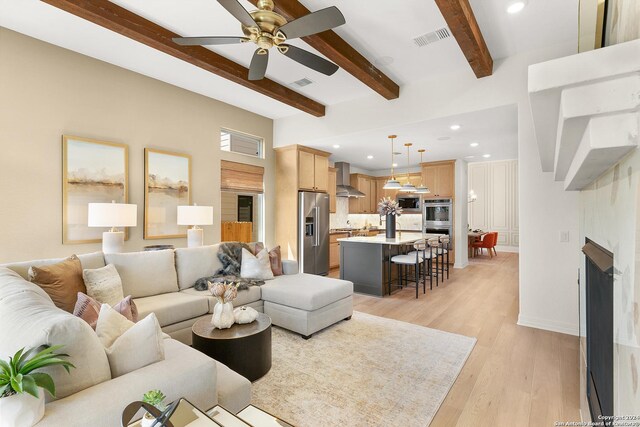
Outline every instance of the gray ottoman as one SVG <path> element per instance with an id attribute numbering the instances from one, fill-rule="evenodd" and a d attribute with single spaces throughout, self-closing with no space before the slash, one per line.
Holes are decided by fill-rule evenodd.
<path id="1" fill-rule="evenodd" d="M 262 296 L 264 303 L 264 313 L 270 316 L 273 324 L 298 333 L 307 339 L 314 333 L 333 324 L 351 317 L 353 312 L 353 282 L 302 273 L 294 274 L 278 276 L 261 286 Z"/>

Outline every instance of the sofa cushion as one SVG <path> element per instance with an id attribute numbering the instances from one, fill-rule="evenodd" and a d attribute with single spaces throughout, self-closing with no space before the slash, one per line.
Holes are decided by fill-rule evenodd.
<path id="1" fill-rule="evenodd" d="M 65 258 L 56 258 L 52 259 L 41 259 L 22 262 L 3 264 L 0 267 L 6 267 L 16 272 L 25 279 L 28 279 L 28 272 L 30 267 L 35 266 L 41 266 L 55 264 L 65 260 Z M 105 266 L 104 257 L 102 252 L 95 252 L 92 253 L 77 255 L 80 260 L 83 269 L 93 269 L 103 267 Z"/>
<path id="2" fill-rule="evenodd" d="M 61 352 L 69 354 L 69 360 L 76 366 L 68 373 L 60 366 L 46 367 L 42 371 L 51 374 L 56 386 L 56 399 L 60 399 L 110 379 L 111 374 L 106 354 L 103 347 L 93 329 L 83 320 L 54 306 L 49 298 L 43 295 L 36 285 L 28 282 L 14 272 L 7 269 L 0 269 L 0 316 L 2 328 L 2 339 L 0 339 L 0 358 L 6 360 L 22 347 L 36 347 L 42 345 L 63 345 Z M 46 400 L 53 400 L 47 393 Z"/>
<path id="3" fill-rule="evenodd" d="M 124 295 L 130 295 L 134 298 L 138 298 L 151 296 L 178 291 L 177 276 L 174 261 L 174 250 L 161 250 L 155 251 L 105 254 L 105 261 L 110 264 L 114 264 L 122 280 L 123 292 Z"/>
<path id="4" fill-rule="evenodd" d="M 320 276 L 300 273 L 301 274 L 279 276 L 261 286 L 262 296 L 262 300 L 308 311 L 316 310 L 349 296 L 353 294 L 353 284 L 352 282 Z"/>
<path id="5" fill-rule="evenodd" d="M 251 286 L 245 290 L 238 290 L 238 295 L 232 302 L 233 306 L 237 307 L 249 304 L 261 300 L 261 293 L 260 286 Z M 209 304 L 209 313 L 213 313 L 213 309 L 217 301 L 208 290 L 206 291 L 198 291 L 193 288 L 189 288 L 180 292 L 188 295 L 192 295 L 207 299 Z"/>
<path id="6" fill-rule="evenodd" d="M 72 256 L 58 263 L 39 267 L 35 266 L 30 267 L 29 272 L 29 280 L 39 286 L 49 295 L 56 306 L 72 314 L 77 298 L 78 292 L 86 292 L 86 288 L 82 276 L 82 266 L 77 256 L 73 255 Z"/>
<path id="7" fill-rule="evenodd" d="M 95 330 L 101 307 L 99 302 L 85 294 L 78 293 L 78 298 L 73 313 L 76 316 L 81 318 L 85 321 Z M 138 318 L 137 308 L 130 295 L 113 306 L 113 309 L 130 321 L 137 322 Z"/>
<path id="8" fill-rule="evenodd" d="M 217 392 L 218 404 L 232 412 L 237 413 L 249 405 L 251 400 L 251 382 L 246 378 L 235 372 L 225 365 L 216 361 L 217 369 Z"/>
<path id="9" fill-rule="evenodd" d="M 175 259 L 179 289 L 181 290 L 193 287 L 196 281 L 201 278 L 213 276 L 219 270 L 223 267 L 217 255 L 220 244 L 191 248 L 180 248 L 175 250 Z"/>
<path id="10" fill-rule="evenodd" d="M 135 302 L 138 309 L 138 317 L 141 319 L 153 312 L 157 317 L 161 327 L 173 324 L 201 316 L 209 312 L 209 304 L 207 299 L 200 296 L 190 295 L 183 292 L 176 292 L 168 294 L 164 294 L 135 299 Z"/>
<path id="11" fill-rule="evenodd" d="M 86 294 L 101 303 L 105 303 L 114 306 L 124 298 L 121 278 L 113 264 L 108 264 L 107 266 L 96 269 L 84 269 L 82 275 L 87 290 Z"/>

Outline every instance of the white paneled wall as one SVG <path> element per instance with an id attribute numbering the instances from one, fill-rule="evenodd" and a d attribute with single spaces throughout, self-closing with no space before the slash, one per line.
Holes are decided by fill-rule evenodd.
<path id="1" fill-rule="evenodd" d="M 519 244 L 518 203 L 518 160 L 513 160 L 472 163 L 469 164 L 469 190 L 473 190 L 477 196 L 476 202 L 469 203 L 469 225 L 471 229 L 479 229 L 498 232 L 498 245 L 504 247 L 518 248 Z"/>

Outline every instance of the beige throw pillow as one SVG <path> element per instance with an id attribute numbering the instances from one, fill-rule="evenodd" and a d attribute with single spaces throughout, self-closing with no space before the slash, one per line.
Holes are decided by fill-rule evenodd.
<path id="1" fill-rule="evenodd" d="M 130 321 L 106 304 L 102 304 L 96 327 L 96 332 L 105 349 L 113 378 L 123 375 L 164 359 L 164 335 L 155 314 L 151 313 L 143 319 L 136 323 Z"/>
<path id="2" fill-rule="evenodd" d="M 241 269 L 241 277 L 246 279 L 265 280 L 273 279 L 274 277 L 271 267 L 271 264 L 269 254 L 266 249 L 262 249 L 255 257 L 251 252 L 243 248 L 242 250 Z"/>
<path id="3" fill-rule="evenodd" d="M 124 299 L 122 282 L 117 270 L 113 264 L 109 264 L 104 267 L 95 269 L 84 269 L 82 274 L 87 291 L 87 295 L 99 302 L 108 304 L 113 307 Z"/>

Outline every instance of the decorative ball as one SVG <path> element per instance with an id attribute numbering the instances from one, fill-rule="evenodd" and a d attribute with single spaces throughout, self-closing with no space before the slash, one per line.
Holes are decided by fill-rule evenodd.
<path id="1" fill-rule="evenodd" d="M 243 306 L 235 309 L 234 314 L 235 322 L 238 324 L 246 324 L 255 321 L 258 316 L 258 312 L 254 309 L 250 307 Z"/>

